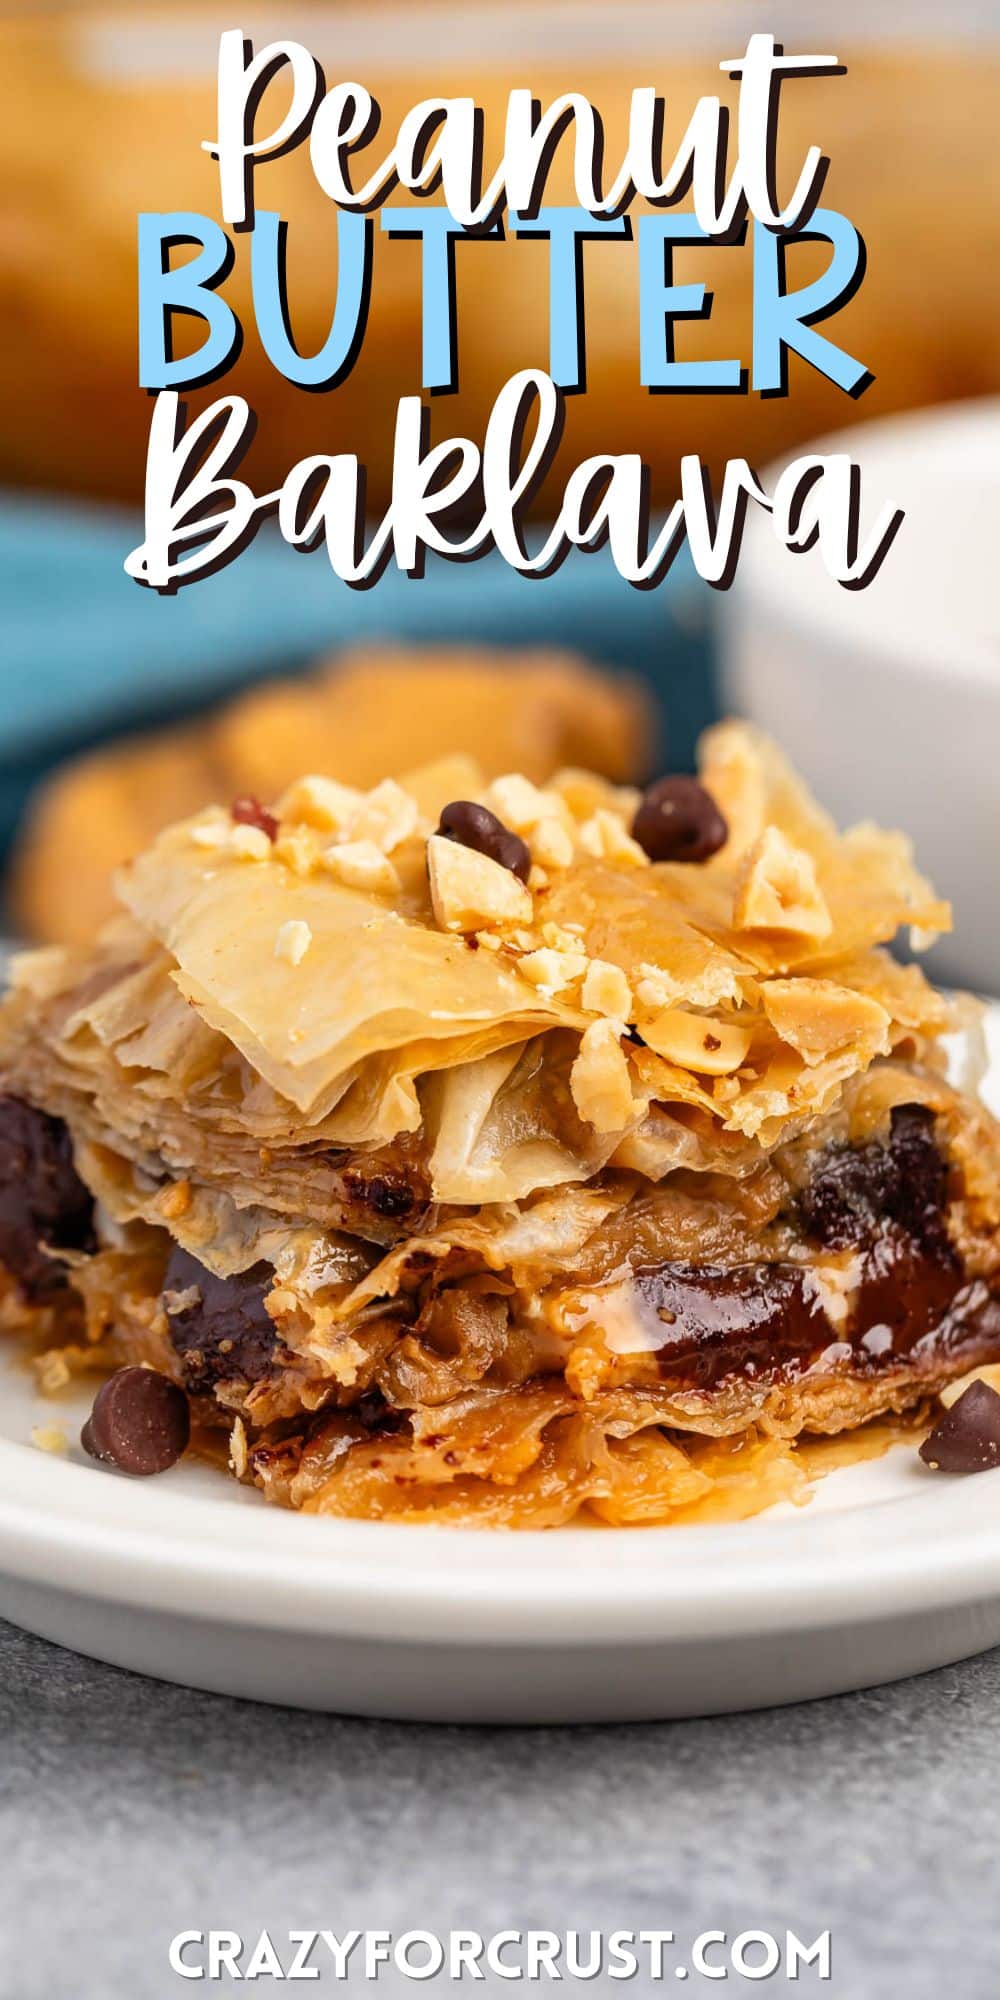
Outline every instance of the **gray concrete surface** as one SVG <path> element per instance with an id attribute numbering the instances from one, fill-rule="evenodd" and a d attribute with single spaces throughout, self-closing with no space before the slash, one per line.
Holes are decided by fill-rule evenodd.
<path id="1" fill-rule="evenodd" d="M 754 1982 L 670 1976 L 657 1990 L 696 1993 L 817 1992 L 842 2000 L 987 2000 L 1000 1993 L 998 1926 L 1000 1652 L 888 1689 L 756 1715 L 657 1726 L 499 1731 L 371 1723 L 251 1706 L 139 1679 L 0 1626 L 0 1987 L 8 2000 L 170 2000 L 185 1993 L 468 1992 L 471 1982 L 406 1982 L 390 1970 L 373 1988 L 357 1976 L 298 1985 L 187 1982 L 168 1969 L 167 1943 L 179 1929 L 229 1929 L 252 1941 L 265 1926 L 285 1950 L 289 1929 L 543 1929 L 672 1929 L 683 1960 L 695 1934 L 708 1929 L 832 1932 L 832 1979 Z M 655 1990 L 643 1974 L 622 1985 L 600 1977 L 576 1991 L 611 1995 Z M 477 1993 L 513 1990 L 488 1976 Z"/>

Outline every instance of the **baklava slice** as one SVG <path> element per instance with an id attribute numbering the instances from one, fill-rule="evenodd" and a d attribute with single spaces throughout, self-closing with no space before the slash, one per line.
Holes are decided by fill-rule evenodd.
<path id="1" fill-rule="evenodd" d="M 43 1381 L 54 1388 L 80 1369 L 153 1369 L 186 1397 L 197 1443 L 217 1436 L 235 1473 L 281 1503 L 319 1513 L 549 1527 L 585 1513 L 619 1525 L 741 1515 L 802 1492 L 832 1451 L 868 1452 L 921 1419 L 950 1382 L 1000 1359 L 1000 1138 L 973 1089 L 948 1080 L 944 1037 L 975 1024 L 887 949 L 901 928 L 920 946 L 948 926 L 948 912 L 916 871 L 905 838 L 863 824 L 840 835 L 767 741 L 731 722 L 704 740 L 699 778 L 666 778 L 641 795 L 571 769 L 543 788 L 454 759 L 364 792 L 307 776 L 268 807 L 246 798 L 173 827 L 120 875 L 121 913 L 89 951 L 43 950 L 20 959 L 0 1023 L 0 1255 L 6 1323 L 34 1339 Z M 101 1458 L 142 1470 L 129 1425 L 150 1384 L 120 1382 L 90 1425 Z M 188 1414 L 168 1409 L 163 1436 L 186 1437 Z"/>

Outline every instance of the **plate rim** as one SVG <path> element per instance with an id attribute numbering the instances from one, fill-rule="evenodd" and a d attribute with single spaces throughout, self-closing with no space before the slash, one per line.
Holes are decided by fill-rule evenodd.
<path id="1" fill-rule="evenodd" d="M 914 1467 L 915 1492 L 822 1514 L 797 1508 L 792 1516 L 715 1525 L 513 1531 L 330 1519 L 235 1506 L 225 1498 L 132 1487 L 127 1515 L 121 1511 L 121 1480 L 110 1478 L 95 1495 L 93 1471 L 6 1441 L 0 1445 L 0 1572 L 74 1596 L 239 1627 L 432 1643 L 627 1644 L 821 1628 L 936 1610 L 1000 1595 L 1000 1470 L 941 1488 L 941 1477 Z M 871 1536 L 873 1516 L 885 1532 Z"/>

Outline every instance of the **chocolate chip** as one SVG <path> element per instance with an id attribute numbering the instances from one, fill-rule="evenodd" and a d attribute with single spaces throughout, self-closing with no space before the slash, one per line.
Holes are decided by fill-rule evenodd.
<path id="1" fill-rule="evenodd" d="M 974 1382 L 944 1414 L 920 1447 L 920 1457 L 929 1466 L 948 1474 L 972 1474 L 1000 1466 L 1000 1395 L 985 1382 Z"/>
<path id="2" fill-rule="evenodd" d="M 17 1280 L 25 1296 L 33 1302 L 43 1301 L 66 1286 L 66 1268 L 46 1252 L 46 1247 L 90 1251 L 95 1247 L 92 1197 L 75 1170 L 70 1134 L 64 1122 L 12 1095 L 0 1096 L 0 1261 Z"/>
<path id="3" fill-rule="evenodd" d="M 149 1368 L 130 1366 L 117 1371 L 98 1391 L 90 1417 L 81 1432 L 81 1443 L 91 1457 L 133 1476 L 147 1476 L 165 1471 L 179 1459 L 190 1442 L 190 1418 L 187 1400 L 182 1390 L 167 1377 Z"/>
<path id="4" fill-rule="evenodd" d="M 234 800 L 231 807 L 231 817 L 236 823 L 252 826 L 264 832 L 272 843 L 276 840 L 279 829 L 279 820 L 270 812 L 253 795 L 243 795 Z"/>
<path id="5" fill-rule="evenodd" d="M 377 1386 L 373 1386 L 362 1393 L 358 1401 L 346 1410 L 345 1414 L 357 1422 L 371 1437 L 396 1435 L 409 1427 L 409 1415 L 393 1407 Z"/>
<path id="6" fill-rule="evenodd" d="M 415 1190 L 403 1177 L 388 1173 L 367 1175 L 357 1170 L 348 1170 L 343 1178 L 352 1198 L 371 1209 L 379 1216 L 385 1218 L 398 1218 L 408 1215 L 415 1206 L 417 1198 Z"/>
<path id="7" fill-rule="evenodd" d="M 690 863 L 703 862 L 718 851 L 728 839 L 728 825 L 708 791 L 693 778 L 681 775 L 662 778 L 648 788 L 637 810 L 632 827 L 632 835 L 651 860 Z"/>
<path id="8" fill-rule="evenodd" d="M 211 1393 L 220 1381 L 258 1382 L 271 1371 L 279 1344 L 275 1326 L 263 1303 L 274 1282 L 272 1266 L 262 1261 L 245 1271 L 221 1279 L 177 1245 L 169 1258 L 163 1285 L 165 1301 L 191 1291 L 195 1296 L 178 1311 L 165 1304 L 173 1345 L 183 1359 L 186 1386 L 194 1393 Z"/>
<path id="9" fill-rule="evenodd" d="M 874 1141 L 861 1147 L 839 1146 L 829 1147 L 814 1163 L 810 1182 L 800 1196 L 799 1205 L 806 1232 L 827 1247 L 839 1249 L 871 1244 L 888 1223 L 893 1223 L 926 1247 L 946 1258 L 949 1246 L 944 1220 L 948 1170 L 934 1137 L 935 1119 L 931 1108 L 915 1103 L 893 1107 L 888 1145 Z"/>
<path id="10" fill-rule="evenodd" d="M 446 805 L 442 810 L 437 831 L 441 835 L 482 854 L 511 872 L 523 882 L 527 882 L 531 864 L 530 852 L 525 842 L 515 833 L 509 829 L 487 808 L 473 801 L 457 800 Z"/>

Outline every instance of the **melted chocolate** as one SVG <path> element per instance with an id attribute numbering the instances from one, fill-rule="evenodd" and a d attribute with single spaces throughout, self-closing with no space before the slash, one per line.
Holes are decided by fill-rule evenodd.
<path id="1" fill-rule="evenodd" d="M 199 1300 L 179 1311 L 166 1310 L 173 1344 L 184 1363 L 185 1384 L 193 1393 L 209 1393 L 222 1381 L 254 1384 L 269 1374 L 279 1354 L 280 1345 L 273 1320 L 265 1309 L 264 1300 L 274 1281 L 271 1266 L 261 1261 L 246 1271 L 220 1279 L 182 1248 L 174 1247 L 168 1263 L 163 1288 L 166 1295 L 197 1288 Z"/>
<path id="2" fill-rule="evenodd" d="M 731 1268 L 670 1264 L 635 1272 L 635 1283 L 646 1314 L 653 1313 L 665 1330 L 657 1358 L 663 1375 L 692 1387 L 712 1388 L 722 1378 L 736 1374 L 753 1380 L 777 1373 L 829 1342 L 829 1328 L 818 1303 L 809 1299 L 801 1268 L 790 1264 L 762 1263 Z"/>
<path id="3" fill-rule="evenodd" d="M 372 1437 L 392 1436 L 409 1429 L 409 1415 L 391 1405 L 376 1384 L 363 1392 L 358 1400 L 346 1409 L 345 1414 L 358 1423 Z"/>
<path id="4" fill-rule="evenodd" d="M 727 1378 L 773 1381 L 795 1380 L 832 1350 L 830 1364 L 848 1357 L 854 1377 L 872 1377 L 905 1359 L 916 1367 L 954 1358 L 970 1366 L 1000 1352 L 1000 1300 L 982 1284 L 968 1282 L 947 1234 L 944 1212 L 949 1171 L 934 1141 L 934 1116 L 925 1106 L 907 1105 L 894 1109 L 888 1143 L 829 1148 L 816 1162 L 811 1181 L 798 1200 L 798 1216 L 806 1234 L 825 1249 L 853 1251 L 859 1261 L 846 1320 L 831 1321 L 808 1266 L 787 1260 L 731 1268 L 670 1264 L 637 1270 L 634 1279 L 644 1317 L 655 1316 L 665 1331 L 657 1357 L 664 1377 L 685 1387 L 710 1388 Z"/>
<path id="5" fill-rule="evenodd" d="M 415 1206 L 418 1198 L 416 1192 L 403 1175 L 389 1171 L 368 1175 L 357 1169 L 350 1169 L 344 1174 L 345 1184 L 352 1199 L 370 1208 L 377 1216 L 386 1219 L 396 1219 L 409 1215 Z"/>
<path id="6" fill-rule="evenodd" d="M 836 1249 L 869 1245 L 890 1222 L 934 1251 L 949 1253 L 943 1213 L 947 1194 L 947 1167 L 934 1139 L 934 1114 L 927 1106 L 906 1103 L 892 1109 L 888 1144 L 872 1142 L 862 1147 L 837 1146 L 828 1148 L 814 1164 L 810 1182 L 798 1201 L 805 1233 L 825 1247 Z"/>
<path id="7" fill-rule="evenodd" d="M 756 1381 L 795 1380 L 833 1348 L 831 1363 L 850 1354 L 851 1374 L 868 1379 L 907 1358 L 917 1366 L 955 1357 L 970 1366 L 1000 1353 L 1000 1300 L 980 1284 L 967 1284 L 955 1264 L 943 1265 L 900 1234 L 891 1233 L 865 1259 L 847 1322 L 836 1327 L 826 1314 L 806 1267 L 780 1262 L 725 1269 L 674 1264 L 636 1272 L 635 1281 L 646 1316 L 654 1313 L 665 1329 L 657 1355 L 662 1375 L 679 1386 L 708 1389 L 733 1376 Z"/>
<path id="8" fill-rule="evenodd" d="M 0 1096 L 0 1261 L 18 1281 L 23 1295 L 33 1303 L 43 1302 L 67 1287 L 66 1268 L 46 1253 L 48 1249 L 94 1250 L 93 1199 L 76 1172 L 69 1133 L 65 1123 L 14 1096 Z"/>

